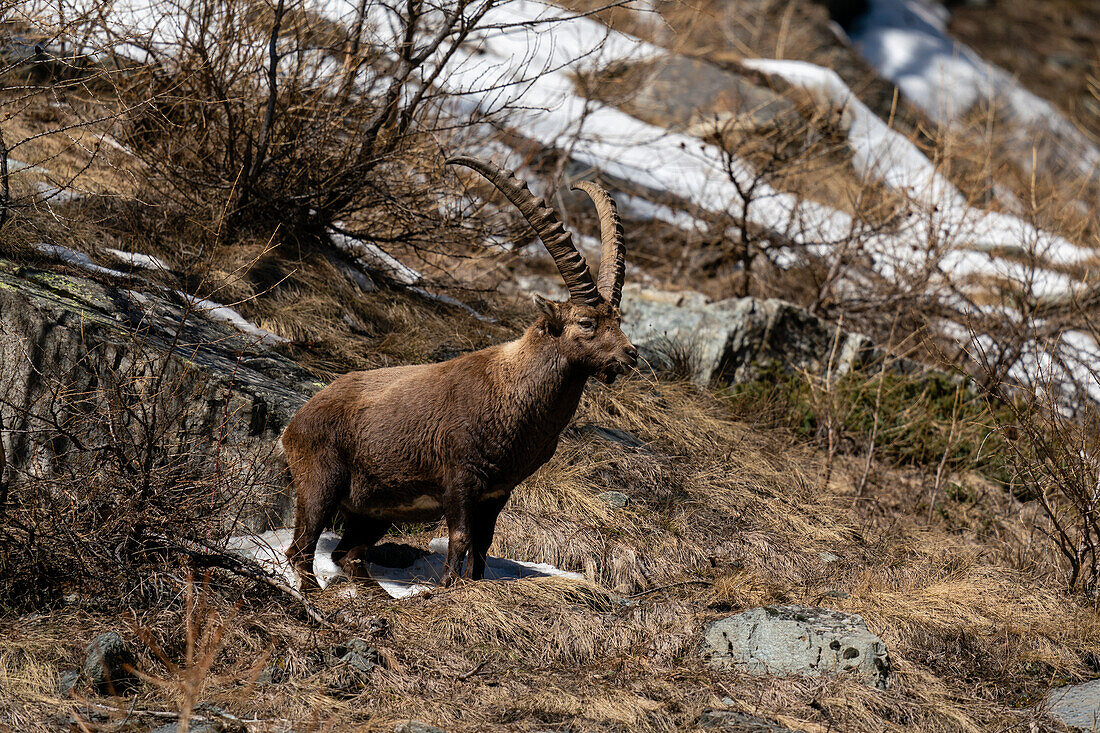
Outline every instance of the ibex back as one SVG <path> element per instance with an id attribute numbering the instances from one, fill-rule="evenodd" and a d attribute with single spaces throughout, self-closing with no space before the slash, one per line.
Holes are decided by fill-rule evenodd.
<path id="1" fill-rule="evenodd" d="M 311 564 L 319 535 L 338 510 L 345 516 L 345 533 L 332 557 L 350 577 L 363 576 L 367 550 L 396 522 L 424 522 L 446 517 L 450 537 L 443 585 L 450 585 L 460 576 L 481 579 L 498 516 L 516 486 L 546 462 L 555 452 L 560 435 L 578 406 L 587 379 L 593 375 L 608 383 L 634 366 L 638 353 L 620 329 L 619 305 L 625 269 L 623 230 L 612 199 L 597 184 L 586 182 L 576 185 L 593 199 L 601 224 L 602 260 L 597 283 L 557 215 L 510 172 L 474 158 L 456 158 L 448 162 L 478 170 L 520 209 L 552 256 L 568 288 L 570 299 L 562 303 L 534 297 L 542 313 L 520 339 L 438 363 L 349 373 L 335 380 L 301 408 L 283 433 L 282 440 L 297 497 L 295 533 L 288 555 L 306 586 L 315 585 Z"/>

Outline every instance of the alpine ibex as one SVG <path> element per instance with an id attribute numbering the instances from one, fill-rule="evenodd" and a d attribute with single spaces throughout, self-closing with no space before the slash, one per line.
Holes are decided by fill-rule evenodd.
<path id="1" fill-rule="evenodd" d="M 446 517 L 450 539 L 442 585 L 450 585 L 460 576 L 481 579 L 497 519 L 514 488 L 548 460 L 578 405 L 587 379 L 594 375 L 608 384 L 634 366 L 638 352 L 621 330 L 619 307 L 625 271 L 623 229 L 612 198 L 596 183 L 584 182 L 575 185 L 593 200 L 601 225 L 602 259 L 597 283 L 558 216 L 509 171 L 474 158 L 456 157 L 447 163 L 467 166 L 484 176 L 520 210 L 553 258 L 569 290 L 569 301 L 560 303 L 534 296 L 542 313 L 521 338 L 439 363 L 347 373 L 322 390 L 297 412 L 281 438 L 297 496 L 295 533 L 287 554 L 305 584 L 313 585 L 312 561 L 319 535 L 339 508 L 346 521 L 345 534 L 331 556 L 350 577 L 361 576 L 366 552 L 396 522 L 424 522 Z"/>

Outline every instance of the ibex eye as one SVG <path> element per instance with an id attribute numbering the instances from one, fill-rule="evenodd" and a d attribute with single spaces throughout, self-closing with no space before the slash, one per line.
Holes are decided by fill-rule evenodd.
<path id="1" fill-rule="evenodd" d="M 595 329 L 595 322 L 590 320 L 578 321 L 579 327 L 583 330 L 590 331 Z"/>

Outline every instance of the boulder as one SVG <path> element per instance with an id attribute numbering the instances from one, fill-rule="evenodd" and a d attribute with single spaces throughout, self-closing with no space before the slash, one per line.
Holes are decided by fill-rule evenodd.
<path id="1" fill-rule="evenodd" d="M 753 83 L 743 76 L 703 60 L 670 53 L 660 58 L 640 62 L 614 69 L 614 75 L 608 79 L 608 91 L 613 93 L 618 89 L 629 92 L 619 100 L 619 106 L 630 114 L 658 126 L 704 137 L 721 130 L 751 133 L 780 127 L 796 129 L 804 125 L 793 102 L 772 90 Z"/>
<path id="2" fill-rule="evenodd" d="M 861 365 L 872 353 L 870 340 L 864 336 L 846 331 L 790 303 L 775 299 L 737 298 L 711 302 L 702 294 L 690 291 L 673 292 L 629 285 L 624 288 L 622 328 L 648 363 L 660 369 L 674 369 L 678 360 L 689 369 L 695 381 L 701 385 L 723 386 L 751 381 L 773 369 L 802 370 L 824 374 L 827 370 L 837 377 Z"/>
<path id="3" fill-rule="evenodd" d="M 34 475 L 48 474 L 78 453 L 64 434 L 42 428 L 63 423 L 88 431 L 86 442 L 108 444 L 126 431 L 140 431 L 135 402 L 149 399 L 154 385 L 159 385 L 160 415 L 170 428 L 161 436 L 162 444 L 188 446 L 193 460 L 218 468 L 228 476 L 239 470 L 253 487 L 267 487 L 268 494 L 250 490 L 249 505 L 238 507 L 245 524 L 256 530 L 292 521 L 292 503 L 275 453 L 277 437 L 294 413 L 322 384 L 272 347 L 272 335 L 250 326 L 236 312 L 207 303 L 191 304 L 173 290 L 143 282 L 110 277 L 94 278 L 23 266 L 0 259 L 0 414 L 4 421 L 3 446 L 8 462 Z M 101 419 L 110 410 L 112 421 Z"/>
<path id="4" fill-rule="evenodd" d="M 1081 684 L 1064 686 L 1052 690 L 1044 697 L 1044 705 L 1052 716 L 1068 727 L 1084 731 L 1100 730 L 1100 678 Z"/>
<path id="5" fill-rule="evenodd" d="M 797 606 L 775 606 L 755 609 L 707 624 L 699 651 L 712 666 L 763 675 L 790 676 L 818 676 L 847 674 L 877 688 L 886 689 L 890 683 L 891 662 L 884 642 L 868 630 L 861 616 L 820 608 Z"/>
<path id="6" fill-rule="evenodd" d="M 134 676 L 131 670 L 135 662 L 134 657 L 121 637 L 115 632 L 106 632 L 95 637 L 86 647 L 86 658 L 81 670 L 79 681 L 87 684 L 96 691 L 101 693 L 120 694 L 131 686 L 134 680 Z"/>

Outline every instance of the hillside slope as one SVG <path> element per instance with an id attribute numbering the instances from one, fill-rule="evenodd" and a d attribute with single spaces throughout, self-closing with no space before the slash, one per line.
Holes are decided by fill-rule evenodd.
<path id="1" fill-rule="evenodd" d="M 263 5 L 122 2 L 58 19 L 52 6 L 24 7 L 0 37 L 7 176 L 0 269 L 0 427 L 7 466 L 0 466 L 0 731 L 369 730 L 523 731 L 1068 731 L 1051 713 L 1051 690 L 1100 677 L 1095 421 L 1095 185 L 1089 124 L 1073 126 L 1074 104 L 1040 108 L 1051 147 L 1019 156 L 1036 132 L 981 95 L 1042 101 L 1041 78 L 1016 73 L 1007 54 L 983 58 L 1006 66 L 995 91 L 975 86 L 973 103 L 948 115 L 918 90 L 943 69 L 897 74 L 869 48 L 954 50 L 958 33 L 972 74 L 993 42 L 972 27 L 982 10 L 948 11 L 925 0 L 859 3 L 847 16 L 818 3 L 544 4 L 522 1 L 466 5 L 472 26 L 449 28 L 405 86 L 394 86 L 444 13 L 429 12 L 408 32 L 415 8 L 341 2 Z M 553 266 L 518 216 L 486 185 L 448 172 L 443 158 L 459 150 L 511 164 L 561 211 L 593 266 L 600 250 L 594 216 L 566 184 L 597 177 L 614 193 L 627 228 L 628 283 L 650 287 L 671 319 L 737 296 L 780 297 L 835 344 L 815 368 L 756 362 L 743 379 L 699 380 L 701 344 L 679 340 L 612 387 L 592 381 L 552 461 L 516 489 L 499 522 L 492 555 L 567 571 L 565 575 L 467 583 L 395 598 L 378 584 L 336 582 L 309 598 L 230 550 L 278 519 L 247 508 L 286 487 L 274 438 L 290 407 L 345 370 L 438 361 L 517 337 L 536 315 L 528 295 L 560 287 Z M 858 614 L 889 651 L 889 685 L 882 690 L 851 675 L 788 676 L 709 666 L 700 648 L 707 623 L 780 604 Z M 422 559 L 446 530 L 439 522 L 394 527 L 374 558 L 388 567 Z M 114 631 L 128 651 L 114 690 L 78 674 L 91 641 Z M 877 348 L 851 372 L 838 368 L 840 333 L 865 332 Z M 766 333 L 772 351 L 803 349 L 804 332 Z"/>

